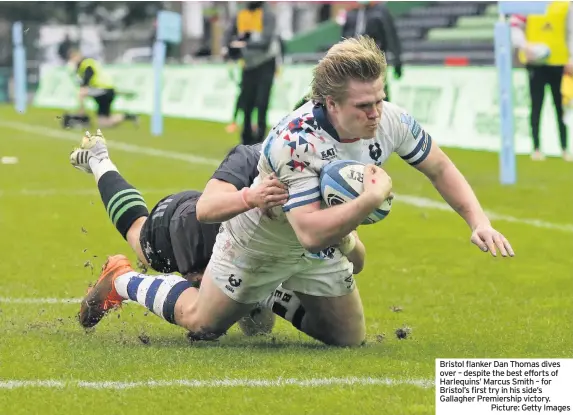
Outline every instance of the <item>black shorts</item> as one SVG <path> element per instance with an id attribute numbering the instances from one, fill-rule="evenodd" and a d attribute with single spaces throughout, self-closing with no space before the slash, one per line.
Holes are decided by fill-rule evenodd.
<path id="1" fill-rule="evenodd" d="M 203 224 L 198 221 L 196 215 L 196 205 L 201 193 L 194 191 L 187 191 L 165 197 L 154 207 L 141 230 L 140 239 L 143 254 L 152 268 L 160 273 L 169 273 L 178 272 L 184 276 L 190 273 L 203 272 L 211 257 L 212 250 L 221 224 Z"/>
<path id="2" fill-rule="evenodd" d="M 94 99 L 98 107 L 97 112 L 98 116 L 102 116 L 109 117 L 111 114 L 111 108 L 113 101 L 115 97 L 115 91 L 112 89 L 108 89 L 103 95 L 95 96 Z"/>

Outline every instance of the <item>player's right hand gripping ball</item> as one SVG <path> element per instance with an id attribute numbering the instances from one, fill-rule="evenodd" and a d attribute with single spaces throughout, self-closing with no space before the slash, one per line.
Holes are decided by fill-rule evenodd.
<path id="1" fill-rule="evenodd" d="M 328 207 L 348 202 L 358 197 L 364 190 L 363 180 L 365 165 L 356 161 L 344 160 L 339 160 L 329 164 L 322 169 L 320 180 L 320 188 L 323 199 Z M 368 216 L 362 224 L 371 224 L 376 223 L 386 218 L 390 212 L 393 196 L 390 196 L 376 209 Z"/>

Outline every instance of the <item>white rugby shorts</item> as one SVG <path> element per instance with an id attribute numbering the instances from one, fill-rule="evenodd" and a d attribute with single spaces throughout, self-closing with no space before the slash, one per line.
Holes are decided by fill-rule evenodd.
<path id="1" fill-rule="evenodd" d="M 300 256 L 290 257 L 281 255 L 277 253 L 265 253 L 253 251 L 246 246 L 242 246 L 232 237 L 224 225 L 217 237 L 212 256 L 206 271 L 221 290 L 232 299 L 240 303 L 249 304 L 254 304 L 267 298 L 281 283 L 285 289 L 313 296 L 328 297 L 339 297 L 352 293 L 355 288 L 355 281 L 353 275 L 353 265 L 338 249 L 330 248 L 326 255 L 316 256 L 309 253 Z"/>

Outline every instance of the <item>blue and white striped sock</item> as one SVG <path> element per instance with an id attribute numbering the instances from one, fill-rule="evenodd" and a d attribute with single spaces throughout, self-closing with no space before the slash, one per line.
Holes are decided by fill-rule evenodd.
<path id="1" fill-rule="evenodd" d="M 121 297 L 137 302 L 151 311 L 158 316 L 175 325 L 175 304 L 182 293 L 189 288 L 192 288 L 192 284 L 180 276 L 174 275 L 170 275 L 152 276 L 131 272 L 120 276 L 116 279 L 114 284 L 117 292 Z"/>

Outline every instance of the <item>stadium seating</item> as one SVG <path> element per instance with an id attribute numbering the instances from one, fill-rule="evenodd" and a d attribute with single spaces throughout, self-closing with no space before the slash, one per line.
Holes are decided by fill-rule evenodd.
<path id="1" fill-rule="evenodd" d="M 493 16 L 497 17 L 499 14 L 498 10 L 497 3 L 496 3 L 491 4 L 490 2 L 490 4 L 486 6 L 485 15 L 489 16 Z"/>
<path id="2" fill-rule="evenodd" d="M 327 50 L 333 44 L 341 39 L 341 27 L 335 21 L 331 20 L 318 25 L 314 30 L 306 32 L 299 33 L 285 43 L 286 50 L 288 54 L 313 54 Z M 432 2 L 418 1 L 412 1 L 410 2 L 388 2 L 388 8 L 395 17 L 406 13 L 413 9 Z M 422 27 L 426 29 L 432 27 L 441 27 L 440 23 L 443 19 L 441 21 L 429 20 L 426 26 L 420 26 L 415 23 L 413 26 L 402 25 L 401 27 L 405 29 L 418 29 Z M 424 34 L 419 30 L 415 31 L 409 30 L 404 30 L 405 35 L 404 39 L 420 38 Z"/>
<path id="3" fill-rule="evenodd" d="M 490 65 L 494 63 L 493 29 L 498 17 L 497 4 L 485 1 L 468 1 L 463 3 L 443 2 L 404 2 L 388 3 L 393 13 L 402 47 L 402 59 L 404 63 L 417 64 L 443 64 L 451 58 L 461 58 L 473 65 Z M 307 55 L 308 59 L 315 60 L 317 52 L 323 52 L 340 38 L 340 26 L 331 21 L 319 26 L 316 30 L 299 35 L 288 42 L 287 49 L 289 54 Z M 400 10 L 393 10 L 392 5 L 402 4 Z"/>
<path id="4" fill-rule="evenodd" d="M 479 13 L 480 7 L 480 3 L 472 2 L 449 3 L 444 3 L 432 4 L 427 7 L 423 7 L 412 9 L 409 13 L 410 16 L 451 16 L 474 15 Z"/>
<path id="5" fill-rule="evenodd" d="M 493 26 L 482 28 L 472 28 L 458 27 L 439 29 L 433 29 L 428 32 L 427 39 L 431 41 L 442 41 L 485 40 L 493 41 Z"/>
<path id="6" fill-rule="evenodd" d="M 419 28 L 419 37 L 410 36 L 402 38 L 403 60 L 410 63 L 431 64 L 442 64 L 450 58 L 464 58 L 468 63 L 477 64 L 490 64 L 494 62 L 493 39 L 493 27 L 497 17 L 497 5 L 486 2 L 478 2 L 450 3 L 446 4 L 437 2 L 431 3 L 426 6 L 410 10 L 407 14 L 398 18 L 396 23 L 400 31 L 404 28 Z"/>
<path id="7" fill-rule="evenodd" d="M 431 28 L 440 27 L 445 27 L 449 25 L 451 21 L 451 18 L 444 16 L 419 16 L 417 17 L 412 17 L 398 18 L 396 22 L 396 26 L 398 30 L 403 29 L 410 29 L 414 28 L 427 30 Z"/>

